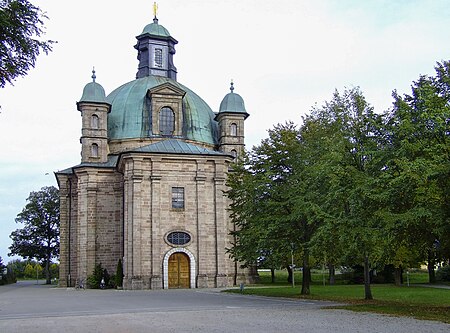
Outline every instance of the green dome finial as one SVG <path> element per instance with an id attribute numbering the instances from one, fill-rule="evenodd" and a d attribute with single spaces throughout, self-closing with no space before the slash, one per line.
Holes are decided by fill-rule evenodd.
<path id="1" fill-rule="evenodd" d="M 231 83 L 230 90 L 232 94 L 234 90 L 234 86 L 233 79 L 231 79 Z"/>
<path id="2" fill-rule="evenodd" d="M 95 67 L 93 67 L 92 74 L 92 76 L 91 76 L 93 80 L 93 82 L 95 82 L 96 76 L 95 71 Z"/>

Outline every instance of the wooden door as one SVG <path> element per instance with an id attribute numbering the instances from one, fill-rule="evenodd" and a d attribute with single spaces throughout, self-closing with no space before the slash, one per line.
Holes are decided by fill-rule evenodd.
<path id="1" fill-rule="evenodd" d="M 190 275 L 189 258 L 186 254 L 182 253 L 174 253 L 169 257 L 168 266 L 168 278 L 169 288 L 190 288 Z"/>

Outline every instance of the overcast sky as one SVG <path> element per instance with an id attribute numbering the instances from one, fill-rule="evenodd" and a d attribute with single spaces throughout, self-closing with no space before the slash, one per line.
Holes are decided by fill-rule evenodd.
<path id="1" fill-rule="evenodd" d="M 216 111 L 229 88 L 231 78 L 235 83 L 235 92 L 243 96 L 249 117 L 246 121 L 246 143 L 248 148 L 260 142 L 273 125 L 290 120 L 300 124 L 301 117 L 315 105 L 331 99 L 333 91 L 358 85 L 378 113 L 390 108 L 392 102 L 391 93 L 395 88 L 401 93 L 410 93 L 410 84 L 422 74 L 434 75 L 435 62 L 450 59 L 450 4 L 448 0 L 189 0 L 160 0 L 158 13 L 159 22 L 178 40 L 174 62 L 178 70 L 178 81 L 195 91 Z M 120 85 L 134 79 L 137 69 L 135 38 L 153 18 L 151 0 L 116 1 L 96 0 L 58 1 L 30 0 L 48 14 L 46 38 L 58 41 L 51 54 L 39 56 L 36 66 L 27 76 L 0 90 L 0 139 L 3 144 L 0 160 L 0 255 L 6 263 L 11 231 L 22 226 L 15 224 L 14 219 L 24 206 L 30 192 L 56 183 L 53 172 L 78 164 L 80 159 L 81 118 L 76 106 L 85 84 L 91 81 L 91 69 L 95 66 L 98 83 L 102 84 L 107 94 Z"/>

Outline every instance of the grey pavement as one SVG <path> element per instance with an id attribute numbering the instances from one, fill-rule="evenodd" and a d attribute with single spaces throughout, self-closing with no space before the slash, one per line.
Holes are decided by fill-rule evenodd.
<path id="1" fill-rule="evenodd" d="M 332 332 L 409 332 L 450 332 L 450 325 L 429 321 L 421 321 L 410 318 L 402 318 L 332 309 L 326 309 L 332 302 L 271 298 L 223 293 L 213 289 L 168 290 L 154 291 L 80 290 L 39 285 L 30 281 L 0 287 L 0 332 L 166 332 L 249 332 L 308 331 L 313 333 Z"/>

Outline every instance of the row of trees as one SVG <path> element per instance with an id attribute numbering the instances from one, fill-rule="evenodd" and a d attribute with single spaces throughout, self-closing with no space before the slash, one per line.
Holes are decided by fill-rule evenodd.
<path id="1" fill-rule="evenodd" d="M 450 61 L 437 64 L 435 77 L 421 76 L 412 86 L 412 94 L 401 96 L 394 91 L 392 109 L 382 114 L 375 113 L 358 88 L 348 89 L 341 93 L 335 92 L 332 99 L 320 107 L 314 107 L 299 127 L 291 122 L 280 124 L 269 130 L 269 137 L 253 148 L 236 164 L 228 182 L 230 189 L 227 194 L 233 201 L 231 216 L 236 225 L 234 246 L 229 251 L 235 259 L 253 266 L 259 259 L 274 267 L 287 266 L 293 251 L 302 258 L 303 273 L 302 294 L 310 294 L 310 257 L 328 264 L 332 278 L 335 265 L 364 265 L 365 299 L 372 299 L 369 272 L 375 265 L 393 264 L 396 269 L 396 282 L 400 281 L 401 269 L 427 261 L 431 283 L 435 280 L 434 269 L 436 262 L 450 259 L 450 155 Z"/>
<path id="2" fill-rule="evenodd" d="M 27 260 L 15 259 L 10 261 L 7 265 L 8 269 L 10 269 L 14 274 L 16 278 L 21 279 L 34 279 L 38 278 L 41 279 L 45 274 L 43 265 L 38 262 L 34 260 Z M 50 271 L 50 275 L 51 279 L 59 277 L 59 265 L 56 263 L 52 263 L 49 267 Z"/>

